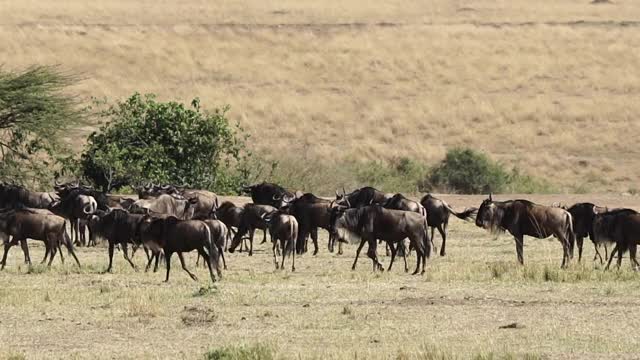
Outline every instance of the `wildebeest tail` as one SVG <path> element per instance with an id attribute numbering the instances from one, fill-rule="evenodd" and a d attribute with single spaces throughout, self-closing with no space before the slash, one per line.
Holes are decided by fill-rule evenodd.
<path id="1" fill-rule="evenodd" d="M 430 258 L 431 254 L 431 242 L 429 237 L 428 226 L 426 216 L 423 221 L 424 223 L 424 234 L 422 243 L 423 249 L 419 249 L 424 253 L 426 258 Z"/>
<path id="2" fill-rule="evenodd" d="M 566 215 L 566 225 L 565 236 L 568 242 L 570 256 L 573 257 L 574 247 L 575 247 L 576 239 L 575 233 L 573 227 L 573 221 L 571 213 L 567 212 Z"/>
<path id="3" fill-rule="evenodd" d="M 207 239 L 209 247 L 209 260 L 211 264 L 211 266 L 215 268 L 218 273 L 220 272 L 218 261 L 218 254 L 217 247 L 212 238 L 210 227 L 205 222 L 204 226 Z"/>
<path id="4" fill-rule="evenodd" d="M 475 217 L 477 213 L 478 209 L 474 207 L 468 208 L 461 212 L 457 212 L 450 207 L 447 203 L 443 201 L 443 204 L 446 209 L 452 214 L 457 217 L 463 220 L 472 221 Z"/>

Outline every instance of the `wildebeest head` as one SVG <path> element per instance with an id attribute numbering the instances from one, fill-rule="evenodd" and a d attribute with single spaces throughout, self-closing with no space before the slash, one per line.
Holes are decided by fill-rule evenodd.
<path id="1" fill-rule="evenodd" d="M 360 231 L 359 216 L 359 209 L 351 209 L 344 206 L 335 206 L 328 209 L 330 212 L 331 233 L 335 236 L 338 241 L 347 242 L 361 238 L 357 233 Z"/>
<path id="2" fill-rule="evenodd" d="M 485 199 L 482 203 L 478 211 L 476 218 L 476 226 L 486 229 L 490 230 L 492 232 L 496 232 L 501 229 L 500 225 L 502 221 L 504 214 L 504 210 L 495 203 L 492 199 L 492 195 L 490 194 L 488 199 Z"/>

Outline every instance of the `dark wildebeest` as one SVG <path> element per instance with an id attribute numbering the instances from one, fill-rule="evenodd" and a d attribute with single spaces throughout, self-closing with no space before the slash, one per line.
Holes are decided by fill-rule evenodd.
<path id="1" fill-rule="evenodd" d="M 15 209 L 0 213 L 0 232 L 5 236 L 4 243 L 4 252 L 2 260 L 2 267 L 0 270 L 4 268 L 9 249 L 14 245 L 20 243 L 25 255 L 25 262 L 31 264 L 28 248 L 26 240 L 30 239 L 45 241 L 45 246 L 51 253 L 48 265 L 50 266 L 56 254 L 60 244 L 64 244 L 76 262 L 79 267 L 80 265 L 79 261 L 76 256 L 72 244 L 66 231 L 66 220 L 59 216 L 39 213 L 28 209 Z M 8 240 L 11 235 L 12 241 Z"/>
<path id="2" fill-rule="evenodd" d="M 313 241 L 314 247 L 314 251 L 313 255 L 317 254 L 319 249 L 318 244 L 318 228 L 323 228 L 329 232 L 329 237 L 328 248 L 331 253 L 334 249 L 334 240 L 331 232 L 330 215 L 330 211 L 333 201 L 320 198 L 310 193 L 307 193 L 287 203 L 287 212 L 295 217 L 298 223 L 299 232 L 297 237 L 296 250 L 298 254 L 300 254 L 307 251 L 307 240 L 310 234 Z M 339 254 L 342 254 L 342 248 L 340 244 L 339 250 Z"/>
<path id="3" fill-rule="evenodd" d="M 417 260 L 416 268 L 413 274 L 418 274 L 420 270 L 425 271 L 426 258 L 430 256 L 431 248 L 426 221 L 424 217 L 417 213 L 398 210 L 389 210 L 377 205 L 373 205 L 353 209 L 335 208 L 332 212 L 332 228 L 335 235 L 341 240 L 360 239 L 360 244 L 352 268 L 355 269 L 359 254 L 364 244 L 368 241 L 369 248 L 367 254 L 373 261 L 373 268 L 382 270 L 382 266 L 377 257 L 376 251 L 377 243 L 376 239 L 384 240 L 391 245 L 408 238 L 416 252 Z M 389 271 L 393 263 L 395 255 L 394 251 L 390 262 Z"/>
<path id="4" fill-rule="evenodd" d="M 263 242 L 266 242 L 267 229 L 267 225 L 264 219 L 265 214 L 268 214 L 276 211 L 277 209 L 268 205 L 261 205 L 249 203 L 244 206 L 242 214 L 241 222 L 237 232 L 235 235 L 229 248 L 229 253 L 234 253 L 235 249 L 241 242 L 244 236 L 249 232 L 249 256 L 252 256 L 253 252 L 253 238 L 255 229 L 262 229 L 264 232 Z"/>
<path id="5" fill-rule="evenodd" d="M 592 230 L 593 240 L 595 244 L 611 243 L 616 243 L 605 269 L 608 269 L 617 252 L 618 258 L 618 268 L 620 266 L 624 252 L 629 250 L 632 262 L 632 267 L 638 265 L 635 259 L 637 241 L 640 240 L 640 216 L 635 210 L 629 209 L 613 209 L 599 214 L 595 208 L 595 213 Z"/>
<path id="6" fill-rule="evenodd" d="M 179 199 L 171 195 L 163 194 L 156 198 L 142 199 L 138 200 L 131 206 L 130 211 L 133 213 L 150 213 L 165 214 L 177 217 L 178 219 L 187 220 L 192 218 L 195 204 L 197 200 L 193 199 L 187 200 Z"/>
<path id="7" fill-rule="evenodd" d="M 211 232 L 209 226 L 202 221 L 196 220 L 180 220 L 175 217 L 171 216 L 166 218 L 152 219 L 148 219 L 149 223 L 143 226 L 141 233 L 141 239 L 147 247 L 157 252 L 161 249 L 164 251 L 167 271 L 165 282 L 168 282 L 169 278 L 171 257 L 173 253 L 177 253 L 183 269 L 186 271 L 193 280 L 197 280 L 197 277 L 187 269 L 183 256 L 183 252 L 189 252 L 195 250 L 205 259 L 213 282 L 217 281 L 212 269 L 215 267 L 219 277 L 221 274 L 218 263 L 218 258 L 217 247 L 211 239 Z"/>
<path id="8" fill-rule="evenodd" d="M 254 204 L 263 205 L 269 205 L 278 209 L 285 205 L 287 202 L 291 201 L 295 198 L 295 194 L 291 193 L 281 186 L 273 183 L 262 182 L 262 183 L 242 187 L 242 191 L 250 195 Z"/>
<path id="9" fill-rule="evenodd" d="M 295 250 L 297 237 L 299 232 L 298 223 L 295 217 L 279 211 L 262 214 L 263 218 L 267 225 L 270 233 L 273 245 L 272 249 L 274 258 L 274 263 L 276 268 L 284 269 L 284 264 L 285 258 L 288 254 L 292 254 L 292 271 L 295 271 Z M 279 241 L 282 252 L 282 258 L 280 266 L 278 265 L 276 249 Z"/>
<path id="10" fill-rule="evenodd" d="M 335 201 L 337 205 L 346 206 L 350 208 L 356 208 L 364 206 L 373 205 L 377 204 L 382 205 L 394 195 L 392 194 L 388 194 L 371 187 L 363 187 L 355 190 L 348 194 L 347 195 L 343 188 L 343 193 L 339 194 L 336 190 L 336 199 Z"/>
<path id="11" fill-rule="evenodd" d="M 440 256 L 446 256 L 446 235 L 450 213 L 463 220 L 471 220 L 477 209 L 475 208 L 470 208 L 466 209 L 462 212 L 456 212 L 444 201 L 435 197 L 430 194 L 427 194 L 421 199 L 420 204 L 426 209 L 427 223 L 431 230 L 431 241 L 434 242 L 434 231 L 437 227 L 442 239 L 442 243 L 440 251 Z M 437 250 L 434 245 L 434 251 L 438 251 Z"/>
<path id="12" fill-rule="evenodd" d="M 49 207 L 52 202 L 58 199 L 58 197 L 55 193 L 41 192 L 37 192 L 31 191 L 21 186 L 13 184 L 0 183 L 0 208 L 14 208 L 18 207 L 37 208 L 45 209 Z"/>
<path id="13" fill-rule="evenodd" d="M 536 204 L 526 200 L 493 201 L 490 194 L 489 198 L 483 201 L 478 211 L 475 225 L 494 232 L 507 230 L 513 235 L 516 243 L 517 256 L 519 263 L 523 265 L 523 239 L 524 235 L 540 238 L 555 237 L 561 242 L 563 249 L 562 269 L 567 266 L 572 255 L 572 248 L 571 244 L 575 243 L 571 214 L 564 209 Z"/>
<path id="14" fill-rule="evenodd" d="M 223 269 L 227 271 L 226 261 L 224 257 L 224 250 L 229 231 L 226 225 L 222 221 L 215 219 L 208 219 L 204 221 L 209 227 L 211 234 L 211 239 L 216 246 L 218 251 L 218 253 L 222 260 L 223 264 Z"/>
<path id="15" fill-rule="evenodd" d="M 605 260 L 607 256 L 606 242 L 596 243 L 593 236 L 593 223 L 597 212 L 598 213 L 603 213 L 609 210 L 605 207 L 597 206 L 591 203 L 576 203 L 570 207 L 558 206 L 568 211 L 572 215 L 573 223 L 573 229 L 575 234 L 578 251 L 578 260 L 580 263 L 582 257 L 584 238 L 588 236 L 593 241 L 595 250 L 594 261 L 599 257 L 602 264 L 603 260 L 598 248 L 601 243 L 605 246 Z"/>
<path id="16" fill-rule="evenodd" d="M 242 219 L 243 207 L 239 207 L 229 201 L 224 201 L 215 211 L 215 218 L 223 222 L 227 226 L 228 230 L 228 240 L 225 244 L 225 249 L 227 249 L 232 237 L 237 230 L 240 227 Z M 240 251 L 242 251 L 243 245 L 241 242 L 240 247 Z M 234 227 L 236 231 L 233 230 Z"/>
<path id="17" fill-rule="evenodd" d="M 112 268 L 113 256 L 115 247 L 118 243 L 122 249 L 124 257 L 133 268 L 137 269 L 128 254 L 128 243 L 140 244 L 139 233 L 144 216 L 140 214 L 129 214 L 126 210 L 120 209 L 115 209 L 105 212 L 100 211 L 90 219 L 91 225 L 97 235 L 107 240 L 108 242 L 109 265 L 106 271 L 111 272 Z"/>

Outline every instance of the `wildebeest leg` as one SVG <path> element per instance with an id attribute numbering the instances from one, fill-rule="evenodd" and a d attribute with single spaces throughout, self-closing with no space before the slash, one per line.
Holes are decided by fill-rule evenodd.
<path id="1" fill-rule="evenodd" d="M 629 249 L 631 268 L 635 271 L 637 271 L 640 265 L 636 259 L 637 245 L 634 239 L 629 244 L 628 251 Z"/>
<path id="2" fill-rule="evenodd" d="M 523 257 L 523 235 L 514 235 L 514 237 L 516 244 L 517 258 L 519 263 L 522 265 L 524 264 Z"/>
<path id="3" fill-rule="evenodd" d="M 561 266 L 561 268 L 567 268 L 570 260 L 569 254 L 570 250 L 570 245 L 569 241 L 565 236 L 564 234 L 558 234 L 558 237 L 563 247 L 563 258 Z"/>
<path id="4" fill-rule="evenodd" d="M 605 251 L 605 260 L 608 256 L 607 252 L 608 252 L 607 244 L 605 243 L 603 244 Z"/>
<path id="5" fill-rule="evenodd" d="M 362 241 L 361 242 L 356 252 L 356 256 L 354 262 L 352 266 L 352 270 L 354 270 L 356 269 L 356 265 L 361 251 L 366 241 L 364 238 L 360 240 Z"/>
<path id="6" fill-rule="evenodd" d="M 408 270 L 407 257 L 407 251 L 403 251 L 403 257 L 405 269 L 405 272 L 408 272 L 409 268 Z M 404 248 L 404 240 L 401 241 L 401 242 Z"/>
<path id="7" fill-rule="evenodd" d="M 313 241 L 314 247 L 314 251 L 313 255 L 317 255 L 318 251 L 319 251 L 318 246 L 318 230 L 319 229 L 315 228 L 311 230 L 311 237 Z"/>
<path id="8" fill-rule="evenodd" d="M 397 243 L 395 247 L 394 248 L 393 244 L 388 244 L 389 247 L 391 251 L 391 255 L 390 264 L 387 270 L 387 271 L 391 271 L 392 266 L 395 258 L 398 251 L 398 248 L 400 248 L 400 243 Z"/>
<path id="9" fill-rule="evenodd" d="M 125 243 L 122 243 L 122 248 L 124 257 L 129 263 L 132 267 L 133 269 L 137 271 L 137 268 L 130 258 L 128 254 L 128 247 L 127 242 L 123 242 Z"/>
<path id="10" fill-rule="evenodd" d="M 152 252 L 151 256 L 147 256 L 148 260 L 147 265 L 145 267 L 145 272 L 148 272 L 149 268 L 150 268 L 151 264 L 152 261 L 155 256 L 156 255 Z M 147 251 L 145 247 L 145 252 Z"/>
<path id="11" fill-rule="evenodd" d="M 584 238 L 582 237 L 576 237 L 576 242 L 578 249 L 578 253 L 579 257 L 578 258 L 578 262 L 581 262 L 582 255 L 583 249 Z"/>
<path id="12" fill-rule="evenodd" d="M 184 260 L 182 252 L 177 252 L 182 267 L 184 271 L 186 271 L 193 280 L 197 281 L 197 277 L 187 269 L 186 264 Z"/>
<path id="13" fill-rule="evenodd" d="M 25 264 L 31 265 L 31 263 L 28 246 L 27 241 L 26 239 L 21 239 L 20 242 L 21 247 L 23 251 L 25 258 Z"/>
<path id="14" fill-rule="evenodd" d="M 445 248 L 446 246 L 446 225 L 443 226 L 445 226 L 444 229 L 442 224 L 437 226 L 438 230 L 442 238 L 442 242 L 440 252 L 440 256 L 445 256 L 446 254 Z M 431 239 L 433 245 L 433 236 Z"/>
<path id="15" fill-rule="evenodd" d="M 227 268 L 226 261 L 224 255 L 224 247 L 222 246 L 218 246 L 216 245 L 218 249 L 219 255 L 219 256 L 222 260 L 223 264 L 223 269 L 226 270 L 227 270 Z"/>
<path id="16" fill-rule="evenodd" d="M 48 245 L 51 246 L 51 255 L 48 263 L 47 266 L 50 267 L 53 261 L 58 250 L 58 249 L 55 243 L 51 245 L 53 245 L 54 246 Z"/>
<path id="17" fill-rule="evenodd" d="M 204 259 L 207 266 L 209 270 L 211 279 L 212 279 L 212 283 L 216 281 L 215 276 L 213 272 L 212 266 L 210 258 L 210 255 L 206 252 L 204 247 L 202 247 L 197 249 L 198 255 L 199 256 L 200 256 Z"/>
<path id="18" fill-rule="evenodd" d="M 68 252 L 74 259 L 78 267 L 82 267 L 75 253 L 73 246 L 73 244 L 66 233 L 64 234 L 63 235 L 64 240 L 63 242 Z M 61 249 L 60 250 L 60 255 L 64 263 L 64 260 Z M 58 245 L 59 247 L 59 242 Z"/>
<path id="19" fill-rule="evenodd" d="M 334 239 L 332 234 L 329 231 L 328 247 L 328 251 L 331 253 L 333 253 L 335 249 Z"/>
<path id="20" fill-rule="evenodd" d="M 156 251 L 155 256 L 155 261 L 154 268 L 153 272 L 156 273 L 159 267 L 159 263 L 161 255 L 162 254 L 165 261 L 166 263 L 166 257 L 163 255 L 165 254 L 160 252 L 162 251 Z"/>
<path id="21" fill-rule="evenodd" d="M 173 253 L 171 252 L 165 252 L 166 271 L 166 277 L 165 282 L 168 282 L 169 280 L 170 267 L 170 263 L 171 257 Z"/>
<path id="22" fill-rule="evenodd" d="M 594 257 L 592 261 L 596 261 L 597 257 L 598 258 L 600 259 L 600 263 L 602 266 L 603 262 L 603 259 L 599 251 L 599 244 L 594 242 L 594 248 L 595 252 Z"/>
<path id="23" fill-rule="evenodd" d="M 614 257 L 618 250 L 618 245 L 616 244 L 613 249 L 609 258 L 607 264 L 605 268 L 605 270 L 608 270 L 611 264 Z"/>
<path id="24" fill-rule="evenodd" d="M 385 243 L 386 256 L 390 256 L 391 254 L 390 244 L 386 242 Z M 382 243 L 384 241 L 382 240 L 378 240 L 378 244 Z"/>
<path id="25" fill-rule="evenodd" d="M 45 248 L 45 253 L 43 258 L 40 264 L 44 264 L 51 250 L 50 246 L 50 242 L 47 235 L 47 240 L 46 238 L 44 242 Z"/>
<path id="26" fill-rule="evenodd" d="M 249 246 L 250 244 L 249 252 L 249 256 L 252 256 L 253 254 L 253 241 L 255 229 L 252 228 L 250 231 L 250 235 Z M 266 232 L 265 235 L 266 237 Z"/>
<path id="27" fill-rule="evenodd" d="M 431 246 L 433 250 L 433 252 L 437 252 L 437 247 L 435 246 L 434 239 L 434 232 L 436 227 L 431 227 L 431 236 L 430 238 Z M 439 224 L 438 227 L 440 226 Z"/>
<path id="28" fill-rule="evenodd" d="M 279 268 L 276 251 L 277 243 L 278 242 L 277 240 L 273 242 L 273 244 L 272 249 L 274 262 L 275 266 L 276 269 L 280 269 Z"/>
<path id="29" fill-rule="evenodd" d="M 338 242 L 338 255 L 342 255 L 343 253 L 343 244 L 342 242 Z"/>
<path id="30" fill-rule="evenodd" d="M 290 240 L 284 241 L 280 241 L 282 253 L 280 268 L 280 269 L 284 270 L 284 265 L 285 259 L 287 252 L 287 245 L 288 245 Z M 295 252 L 294 250 L 293 252 Z"/>
<path id="31" fill-rule="evenodd" d="M 263 229 L 263 241 L 260 243 L 262 244 L 266 243 L 267 239 L 266 240 L 267 234 L 267 229 L 265 229 L 267 228 Z"/>
<path id="32" fill-rule="evenodd" d="M 384 271 L 382 264 L 378 261 L 377 256 L 377 243 L 375 238 L 372 238 L 368 240 L 369 246 L 367 253 L 368 257 L 372 259 L 373 266 L 373 270 L 374 272 L 377 270 Z"/>
<path id="33" fill-rule="evenodd" d="M 2 260 L 2 264 L 0 270 L 3 270 L 6 264 L 6 261 L 9 250 L 14 244 L 14 242 L 13 241 L 9 241 L 7 237 L 4 242 L 4 252 Z"/>
<path id="34" fill-rule="evenodd" d="M 113 241 L 109 240 L 108 255 L 109 253 L 109 263 L 108 267 L 106 271 L 110 273 L 112 270 L 113 255 L 114 253 L 115 245 Z"/>

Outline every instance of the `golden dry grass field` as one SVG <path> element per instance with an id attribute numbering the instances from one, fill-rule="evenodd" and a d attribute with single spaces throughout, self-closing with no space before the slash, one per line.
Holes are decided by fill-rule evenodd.
<path id="1" fill-rule="evenodd" d="M 583 264 L 573 263 L 568 270 L 560 270 L 561 246 L 554 240 L 525 239 L 525 267 L 516 266 L 514 240 L 506 234 L 496 238 L 471 224 L 451 219 L 447 256 L 430 258 L 425 276 L 406 275 L 399 261 L 390 272 L 373 274 L 369 259 L 362 257 L 355 272 L 350 269 L 356 246 L 348 245 L 342 257 L 326 251 L 326 236 L 322 236 L 319 256 L 299 256 L 296 272 L 274 270 L 268 244 L 258 245 L 253 258 L 243 253 L 227 254 L 229 268 L 222 280 L 211 287 L 206 269 L 197 268 L 198 282 L 191 281 L 174 256 L 170 282 L 165 285 L 163 269 L 158 273 L 134 272 L 117 251 L 114 273 L 106 275 L 107 253 L 105 246 L 78 249 L 82 269 L 55 261 L 51 269 L 35 265 L 30 271 L 23 263 L 20 248 L 12 248 L 6 270 L 0 272 L 0 357 L 37 359 L 42 358 L 203 358 L 206 352 L 224 347 L 261 344 L 278 359 L 470 359 L 638 359 L 638 345 L 636 313 L 640 302 L 639 274 L 632 272 L 626 259 L 621 270 L 605 271 L 590 261 L 594 251 L 587 240 Z M 612 206 L 632 206 L 633 197 L 610 196 L 561 198 L 550 196 L 533 196 L 536 202 L 593 200 Z M 477 206 L 482 197 L 446 196 L 453 207 Z M 44 249 L 31 241 L 32 259 L 39 259 Z M 142 268 L 144 255 L 137 253 L 133 260 Z M 186 262 L 193 269 L 196 259 L 191 253 Z M 384 263 L 389 264 L 382 249 L 378 249 Z M 517 322 L 517 328 L 500 328 Z"/>
<path id="2" fill-rule="evenodd" d="M 593 5 L 589 0 L 393 0 L 374 3 L 362 0 L 330 1 L 195 0 L 173 1 L 80 1 L 0 0 L 0 38 L 3 67 L 20 68 L 33 64 L 58 64 L 85 77 L 75 90 L 85 102 L 91 96 L 121 99 L 137 91 L 158 93 L 162 98 L 187 101 L 198 95 L 207 108 L 230 104 L 231 114 L 251 135 L 250 148 L 272 159 L 300 162 L 315 161 L 389 159 L 406 156 L 431 164 L 441 160 L 447 148 L 463 144 L 484 151 L 496 159 L 552 181 L 564 191 L 636 191 L 640 173 L 636 140 L 640 135 L 639 109 L 640 78 L 637 66 L 640 61 L 640 1 L 614 0 L 610 3 Z M 67 141 L 79 150 L 93 125 L 70 132 Z"/>

